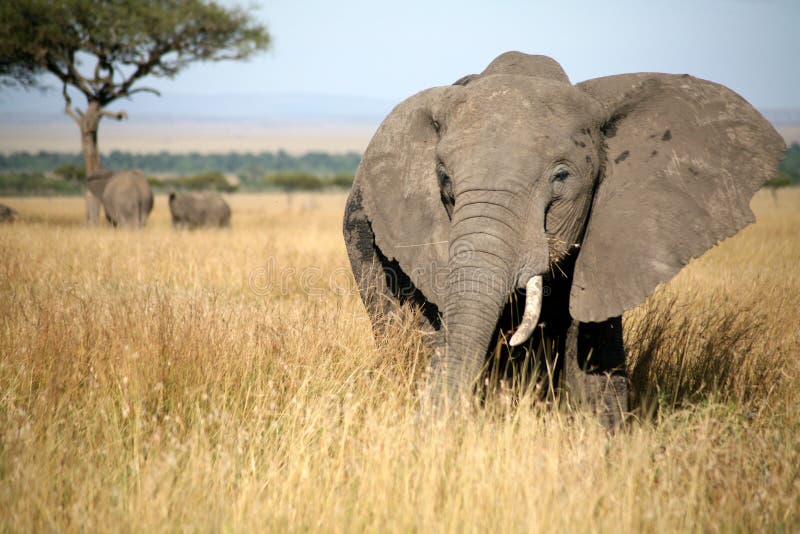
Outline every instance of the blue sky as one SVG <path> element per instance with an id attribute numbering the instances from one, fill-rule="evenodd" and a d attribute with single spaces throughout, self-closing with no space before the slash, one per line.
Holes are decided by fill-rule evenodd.
<path id="1" fill-rule="evenodd" d="M 560 62 L 574 82 L 603 75 L 639 71 L 685 72 L 724 83 L 762 107 L 800 107 L 800 38 L 800 0 L 597 1 L 445 0 L 362 1 L 288 0 L 264 0 L 256 3 L 258 17 L 267 23 L 275 38 L 271 53 L 241 65 L 205 65 L 192 68 L 167 88 L 177 92 L 295 92 L 358 95 L 397 100 L 428 86 L 446 84 L 465 74 L 481 70 L 493 57 L 508 49 L 550 55 Z"/>
<path id="2" fill-rule="evenodd" d="M 247 62 L 202 64 L 191 67 L 172 80 L 157 80 L 148 82 L 165 93 L 161 105 L 167 107 L 170 95 L 261 94 L 349 95 L 394 103 L 422 89 L 450 83 L 465 74 L 480 71 L 495 56 L 510 49 L 549 55 L 560 62 L 573 82 L 604 75 L 642 71 L 688 73 L 725 84 L 762 109 L 800 108 L 800 70 L 795 67 L 800 59 L 800 0 L 597 1 L 445 0 L 378 1 L 269 0 L 247 3 L 225 0 L 224 4 L 253 5 L 257 17 L 267 24 L 274 38 L 272 50 Z M 59 91 L 45 95 L 0 94 L 0 112 L 8 112 L 20 105 L 20 100 L 36 106 L 62 108 Z M 123 106 L 132 112 L 156 98 L 143 93 Z"/>

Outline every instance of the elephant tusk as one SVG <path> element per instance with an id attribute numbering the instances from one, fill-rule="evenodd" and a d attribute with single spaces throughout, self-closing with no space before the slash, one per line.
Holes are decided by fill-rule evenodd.
<path id="1" fill-rule="evenodd" d="M 537 275 L 529 279 L 526 285 L 526 300 L 523 317 L 521 323 L 509 342 L 510 346 L 517 346 L 526 342 L 530 337 L 535 327 L 538 322 L 541 311 L 542 299 L 542 275 Z"/>

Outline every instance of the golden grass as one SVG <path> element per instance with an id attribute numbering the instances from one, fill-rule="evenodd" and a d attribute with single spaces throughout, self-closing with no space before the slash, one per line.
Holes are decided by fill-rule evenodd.
<path id="1" fill-rule="evenodd" d="M 627 431 L 609 438 L 590 416 L 525 404 L 515 410 L 496 405 L 471 417 L 432 429 L 416 422 L 416 383 L 428 357 L 410 321 L 395 325 L 393 333 L 376 347 L 359 298 L 346 289 L 349 271 L 340 232 L 343 195 L 296 198 L 288 211 L 285 196 L 234 196 L 232 230 L 172 231 L 164 198 L 160 198 L 146 230 L 139 232 L 81 228 L 81 199 L 0 199 L 22 213 L 23 222 L 0 227 L 0 531 L 322 530 L 327 531 L 797 531 L 800 526 L 800 372 L 798 326 L 800 315 L 800 190 L 782 191 L 777 206 L 766 192 L 752 202 L 759 221 L 695 262 L 624 321 L 638 417 Z"/>

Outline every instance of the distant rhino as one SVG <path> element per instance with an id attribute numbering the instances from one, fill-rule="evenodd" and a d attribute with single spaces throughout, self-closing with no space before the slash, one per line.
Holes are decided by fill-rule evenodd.
<path id="1" fill-rule="evenodd" d="M 231 211 L 229 206 L 220 194 L 215 192 L 196 192 L 178 193 L 172 192 L 169 196 L 169 205 L 172 216 L 173 226 L 193 228 L 204 226 L 217 227 L 226 227 L 230 225 Z"/>
<path id="2" fill-rule="evenodd" d="M 89 176 L 87 182 L 89 188 L 95 196 L 101 199 L 107 220 L 114 226 L 139 228 L 144 226 L 148 216 L 153 208 L 153 195 L 144 173 L 138 170 L 116 172 L 102 171 Z"/>
<path id="3" fill-rule="evenodd" d="M 10 207 L 4 204 L 0 204 L 0 223 L 13 222 L 17 220 L 19 216 L 17 211 Z"/>

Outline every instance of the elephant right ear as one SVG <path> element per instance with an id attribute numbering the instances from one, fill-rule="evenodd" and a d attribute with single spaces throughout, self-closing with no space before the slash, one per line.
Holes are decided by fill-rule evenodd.
<path id="1" fill-rule="evenodd" d="M 449 217 L 443 204 L 437 174 L 436 147 L 446 111 L 464 90 L 460 85 L 428 89 L 413 96 L 398 105 L 381 124 L 366 150 L 356 174 L 354 187 L 360 187 L 363 195 L 363 205 L 371 224 L 376 246 L 389 261 L 394 260 L 428 300 L 440 307 L 444 304 L 444 287 L 442 273 L 446 272 L 448 256 Z"/>
<path id="2" fill-rule="evenodd" d="M 683 266 L 723 239 L 731 236 L 755 219 L 748 205 L 756 189 L 775 174 L 785 146 L 781 137 L 759 112 L 738 95 L 724 86 L 686 75 L 643 73 L 605 77 L 583 82 L 577 86 L 595 98 L 605 109 L 603 134 L 606 155 L 574 273 L 570 303 L 571 317 L 583 322 L 599 322 L 639 305 L 658 285 L 671 279 Z"/>

